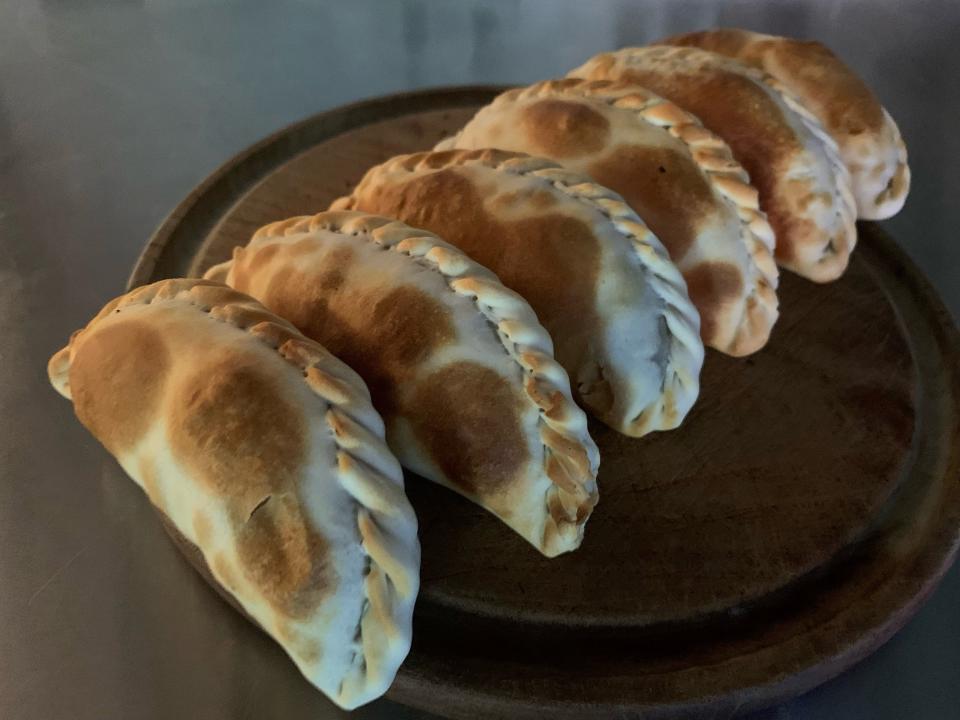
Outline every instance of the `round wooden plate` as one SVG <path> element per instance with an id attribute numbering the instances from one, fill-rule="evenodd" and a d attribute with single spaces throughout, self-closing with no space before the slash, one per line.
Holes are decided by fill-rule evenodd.
<path id="1" fill-rule="evenodd" d="M 416 611 L 413 648 L 388 695 L 398 701 L 455 717 L 600 717 L 636 713 L 648 717 L 729 713 L 773 702 L 821 683 L 867 655 L 897 631 L 932 590 L 956 553 L 960 523 L 960 340 L 939 298 L 907 257 L 875 224 L 860 224 L 860 243 L 845 277 L 822 287 L 785 272 L 780 291 L 782 316 L 766 349 L 744 360 L 707 352 L 698 404 L 680 429 L 634 441 L 594 424 L 593 434 L 601 450 L 600 499 L 580 551 L 552 560 L 543 558 L 492 516 L 436 485 L 408 476 L 408 492 L 419 516 L 422 547 L 422 588 Z M 497 88 L 454 88 L 390 96 L 326 112 L 273 135 L 227 163 L 180 204 L 153 237 L 130 278 L 131 287 L 166 277 L 199 274 L 269 221 L 318 211 L 352 188 L 368 167 L 398 153 L 431 148 L 495 95 Z"/>

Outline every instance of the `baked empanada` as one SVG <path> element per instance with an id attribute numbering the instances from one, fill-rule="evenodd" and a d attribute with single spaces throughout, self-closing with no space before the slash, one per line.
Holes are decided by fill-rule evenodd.
<path id="1" fill-rule="evenodd" d="M 233 259 L 211 269 L 207 275 L 249 293 L 350 364 L 369 384 L 374 403 L 385 419 L 388 443 L 405 466 L 424 477 L 447 486 L 487 508 L 548 557 L 577 548 L 582 540 L 584 525 L 597 499 L 598 450 L 588 433 L 585 414 L 572 402 L 567 374 L 553 358 L 552 341 L 525 300 L 502 285 L 494 275 L 430 233 L 366 213 L 327 213 L 270 224 L 256 232 L 248 247 L 235 249 Z"/>
<path id="2" fill-rule="evenodd" d="M 279 642 L 307 678 L 341 707 L 352 708 L 384 694 L 410 647 L 412 611 L 419 584 L 419 549 L 416 519 L 404 493 L 401 468 L 383 440 L 383 423 L 371 404 L 367 388 L 351 369 L 248 297 L 219 284 L 198 280 L 168 280 L 145 286 L 112 301 L 48 363 L 53 387 L 72 401 L 78 418 L 118 460 L 169 523 L 201 553 L 211 576 L 255 622 Z"/>
<path id="3" fill-rule="evenodd" d="M 570 375 L 581 402 L 613 428 L 633 436 L 678 426 L 697 397 L 704 349 L 698 336 L 697 315 L 688 298 L 684 283 L 661 244 L 616 194 L 547 160 L 503 151 L 486 150 L 424 153 L 397 157 L 369 171 L 351 196 L 335 201 L 334 207 L 356 209 L 390 216 L 436 233 L 497 274 L 505 285 L 526 297 L 555 342 L 557 358 Z"/>
<path id="4" fill-rule="evenodd" d="M 685 279 L 689 294 L 701 317 L 701 336 L 705 344 L 732 355 L 746 355 L 764 346 L 778 314 L 776 290 L 778 272 L 773 257 L 774 234 L 758 206 L 757 192 L 722 140 L 702 127 L 694 117 L 637 85 L 567 79 L 549 81 L 505 92 L 480 111 L 456 136 L 441 146 L 473 149 L 493 147 L 551 158 L 569 169 L 587 174 L 623 197 L 662 242 Z M 505 271 L 491 265 L 507 281 Z M 543 319 L 546 311 L 533 305 Z"/>
<path id="5" fill-rule="evenodd" d="M 776 234 L 775 256 L 779 264 L 819 283 L 836 279 L 844 272 L 856 240 L 856 209 L 850 186 L 850 175 L 839 156 L 836 143 L 815 117 L 768 75 L 739 62 L 698 48 L 657 46 L 625 49 L 596 56 L 568 74 L 574 77 L 637 82 L 697 116 L 707 128 L 724 138 L 758 190 L 761 204 Z"/>
<path id="6" fill-rule="evenodd" d="M 910 174 L 906 148 L 896 123 L 864 81 L 849 67 L 823 44 L 737 29 L 717 29 L 675 36 L 662 40 L 660 44 L 697 47 L 731 57 L 769 73 L 812 111 L 837 142 L 841 156 L 851 174 L 853 191 L 860 219 L 880 220 L 893 216 L 902 208 L 910 188 Z"/>

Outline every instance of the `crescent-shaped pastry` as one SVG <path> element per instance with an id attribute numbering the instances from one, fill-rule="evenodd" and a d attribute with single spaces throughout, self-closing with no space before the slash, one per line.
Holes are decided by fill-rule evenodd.
<path id="1" fill-rule="evenodd" d="M 698 47 L 730 57 L 769 73 L 810 109 L 836 141 L 842 158 L 851 174 L 853 193 L 856 199 L 859 219 L 878 220 L 888 218 L 900 211 L 909 192 L 910 178 L 906 147 L 896 123 L 864 81 L 832 51 L 817 41 L 805 41 L 735 29 L 717 29 L 675 36 L 662 40 L 659 44 Z"/>
<path id="2" fill-rule="evenodd" d="M 836 279 L 844 272 L 856 240 L 856 208 L 850 185 L 850 175 L 839 156 L 836 143 L 810 111 L 788 93 L 772 77 L 739 62 L 698 48 L 657 46 L 641 48 L 628 48 L 595 56 L 569 74 L 574 77 L 625 81 L 639 83 L 697 116 L 705 126 L 725 140 L 759 192 L 760 204 L 776 234 L 776 258 L 779 264 L 819 283 Z"/>
<path id="3" fill-rule="evenodd" d="M 351 369 L 248 297 L 219 284 L 198 280 L 168 280 L 145 286 L 112 301 L 48 363 L 53 387 L 72 401 L 78 418 L 117 459 L 170 525 L 200 553 L 212 579 L 286 651 L 307 678 L 342 708 L 353 708 L 385 693 L 410 647 L 412 611 L 419 584 L 419 550 L 416 519 L 404 493 L 401 468 L 383 440 L 384 429 L 363 382 Z"/>
<path id="4" fill-rule="evenodd" d="M 233 259 L 210 270 L 207 275 L 247 292 L 349 363 L 369 384 L 374 403 L 385 419 L 388 443 L 407 468 L 464 495 L 495 514 L 548 557 L 574 549 L 581 543 L 585 524 L 597 499 L 598 450 L 588 434 L 586 416 L 571 400 L 568 376 L 553 357 L 552 342 L 526 301 L 502 285 L 493 274 L 435 236 L 388 219 L 365 214 L 332 212 L 278 222 L 258 230 L 247 247 L 235 249 Z"/>
<path id="5" fill-rule="evenodd" d="M 776 290 L 778 272 L 772 254 L 775 236 L 759 208 L 757 192 L 725 143 L 686 112 L 641 87 L 623 83 L 569 79 L 547 81 L 503 93 L 476 114 L 457 135 L 442 146 L 474 149 L 492 147 L 551 158 L 573 171 L 585 173 L 623 197 L 662 242 L 685 279 L 691 300 L 699 311 L 703 343 L 731 355 L 746 355 L 763 347 L 778 316 Z"/>
<path id="6" fill-rule="evenodd" d="M 499 275 L 504 284 L 526 297 L 555 342 L 556 357 L 570 375 L 582 403 L 613 428 L 634 436 L 678 426 L 697 397 L 704 349 L 698 336 L 697 315 L 687 296 L 683 280 L 660 243 L 620 197 L 585 176 L 568 172 L 549 160 L 500 151 L 486 150 L 422 153 L 398 157 L 370 170 L 351 196 L 336 201 L 333 207 L 357 209 L 394 217 L 436 233 Z"/>

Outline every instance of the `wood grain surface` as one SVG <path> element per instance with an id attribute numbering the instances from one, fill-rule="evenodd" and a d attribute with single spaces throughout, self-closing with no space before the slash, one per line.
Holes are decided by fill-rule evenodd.
<path id="1" fill-rule="evenodd" d="M 958 335 L 946 310 L 911 262 L 875 224 L 860 225 L 860 247 L 843 279 L 817 286 L 786 272 L 781 278 L 781 316 L 766 350 L 743 360 L 708 351 L 698 404 L 680 429 L 635 441 L 594 423 L 591 429 L 601 450 L 600 499 L 579 552 L 546 560 L 489 514 L 436 485 L 408 475 L 408 492 L 418 514 L 423 552 L 421 593 L 416 612 L 413 649 L 389 695 L 397 700 L 453 717 L 609 717 L 611 713 L 648 717 L 723 716 L 778 700 L 826 680 L 874 650 L 904 623 L 935 585 L 956 553 L 960 512 Z M 199 274 L 268 221 L 319 211 L 350 189 L 368 167 L 397 153 L 425 149 L 461 125 L 494 90 L 475 88 L 410 94 L 371 101 L 314 117 L 259 144 L 221 169 L 182 204 L 159 230 L 131 277 L 131 286 L 176 274 Z"/>

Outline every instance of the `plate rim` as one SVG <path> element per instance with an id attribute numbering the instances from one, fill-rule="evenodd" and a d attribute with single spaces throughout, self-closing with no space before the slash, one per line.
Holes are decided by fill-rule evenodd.
<path id="1" fill-rule="evenodd" d="M 486 101 L 513 86 L 496 84 L 469 85 L 435 86 L 369 97 L 323 110 L 291 123 L 271 133 L 243 149 L 222 163 L 188 192 L 160 222 L 139 254 L 126 282 L 126 292 L 153 281 L 158 261 L 169 245 L 177 240 L 185 224 L 193 222 L 197 228 L 216 225 L 195 216 L 209 214 L 219 218 L 223 214 L 210 213 L 213 208 L 229 209 L 270 172 L 303 152 L 303 147 L 294 144 L 284 153 L 276 149 L 296 133 L 309 132 L 313 139 L 312 145 L 337 135 L 344 130 L 320 129 L 327 120 L 334 124 L 342 118 L 344 123 L 353 117 L 363 120 L 349 127 L 353 129 L 385 119 L 374 114 L 383 107 L 401 103 L 409 107 L 402 115 L 435 109 L 456 108 Z M 239 186 L 227 187 L 235 172 L 244 165 L 263 163 L 253 180 Z M 223 199 L 210 197 L 217 192 L 223 192 Z"/>

